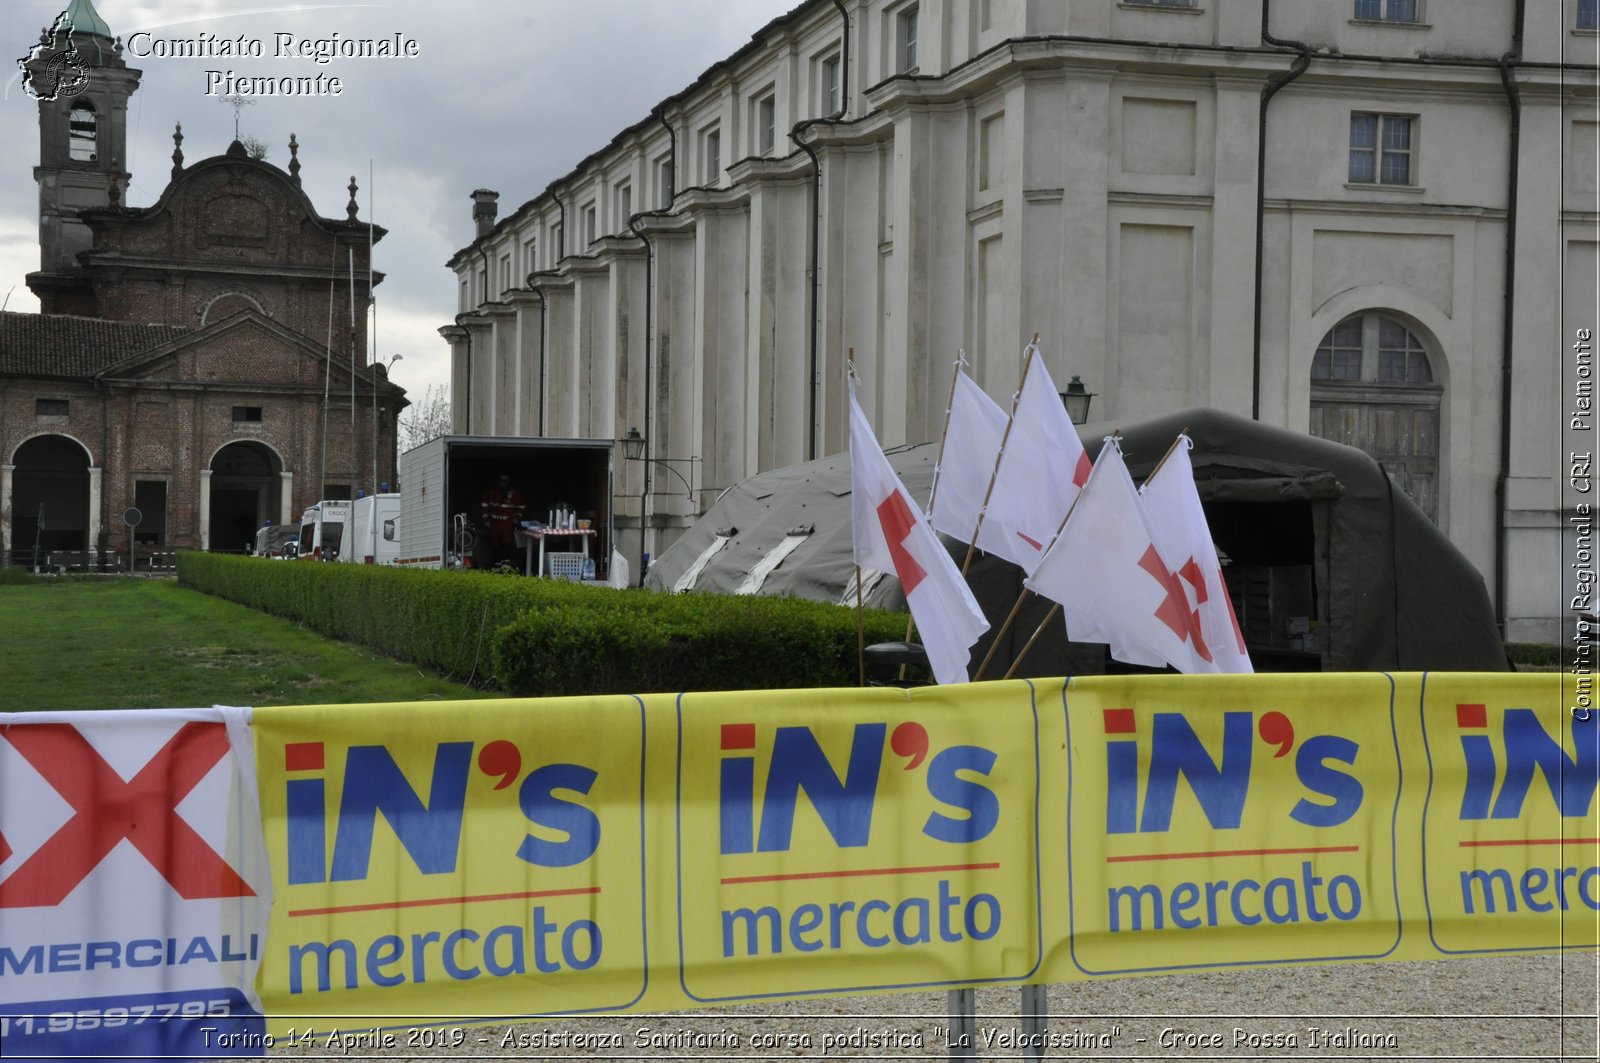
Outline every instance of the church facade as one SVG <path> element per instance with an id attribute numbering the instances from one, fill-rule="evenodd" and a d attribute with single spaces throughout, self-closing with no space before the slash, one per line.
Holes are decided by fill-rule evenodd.
<path id="1" fill-rule="evenodd" d="M 135 208 L 124 203 L 126 106 L 141 77 L 123 61 L 121 45 L 87 0 L 74 0 L 63 24 L 45 32 L 29 69 L 39 108 L 40 269 L 26 278 L 42 304 L 40 314 L 0 313 L 0 547 L 7 562 L 28 562 L 35 552 L 127 555 L 130 534 L 143 550 L 247 550 L 263 523 L 297 523 L 302 510 L 320 499 L 348 497 L 396 481 L 396 419 L 406 399 L 365 353 L 370 249 L 384 231 L 358 218 L 353 177 L 343 218 L 322 217 L 302 187 L 297 143 L 291 133 L 287 170 L 251 156 L 237 139 L 221 154 L 185 165 L 181 127 L 175 131 L 171 179 L 154 204 Z M 75 82 L 44 81 L 62 65 L 82 64 Z"/>
<path id="2" fill-rule="evenodd" d="M 452 258 L 461 313 L 441 331 L 453 349 L 456 432 L 621 438 L 637 427 L 653 460 L 619 469 L 619 526 L 640 554 L 658 551 L 731 485 L 752 474 L 839 452 L 847 445 L 845 362 L 853 350 L 865 406 L 884 444 L 938 440 L 957 353 L 991 396 L 1007 406 L 1034 333 L 1058 389 L 1077 376 L 1094 396 L 1091 420 L 1139 418 L 1202 405 L 1365 448 L 1484 574 L 1508 639 L 1553 642 L 1572 626 L 1574 519 L 1590 501 L 1569 480 L 1568 454 L 1593 453 L 1592 431 L 1568 428 L 1592 368 L 1597 241 L 1596 3 L 1574 0 L 808 0 L 531 197 L 503 213 L 493 190 L 474 192 L 475 237 Z"/>

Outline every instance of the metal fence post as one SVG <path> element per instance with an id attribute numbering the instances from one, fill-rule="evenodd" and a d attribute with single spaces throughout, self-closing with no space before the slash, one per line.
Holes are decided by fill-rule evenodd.
<path id="1" fill-rule="evenodd" d="M 949 1013 L 949 1023 L 946 1035 L 949 1059 L 977 1059 L 977 1036 L 975 1016 L 975 988 L 948 990 L 947 997 L 947 1009 Z"/>
<path id="2" fill-rule="evenodd" d="M 1045 1045 L 1049 1023 L 1048 987 L 1042 984 L 1036 985 L 1026 985 L 1021 988 L 1021 1021 L 1024 1047 L 1023 1059 L 1038 1060 L 1046 1058 Z"/>

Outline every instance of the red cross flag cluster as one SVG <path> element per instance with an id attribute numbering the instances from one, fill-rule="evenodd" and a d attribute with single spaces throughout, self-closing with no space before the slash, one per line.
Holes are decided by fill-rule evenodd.
<path id="1" fill-rule="evenodd" d="M 1025 583 L 1029 590 L 1061 603 L 1069 637 L 1075 641 L 1108 643 L 1112 656 L 1127 663 L 1152 667 L 1171 666 L 1184 673 L 1253 672 L 1231 607 L 1195 486 L 1187 452 L 1189 441 L 1181 435 L 1176 447 L 1141 492 L 1135 488 L 1116 439 L 1108 437 L 1076 502 L 1044 557 Z"/>
<path id="2" fill-rule="evenodd" d="M 853 379 L 850 388 L 853 547 L 856 565 L 897 575 L 937 682 L 945 684 L 966 682 L 971 647 L 990 625 L 934 530 L 890 466 L 857 400 Z"/>
<path id="3" fill-rule="evenodd" d="M 1091 464 L 1037 349 L 1031 345 L 1009 418 L 957 364 L 928 521 L 934 529 L 1018 564 L 1028 574 L 1027 589 L 1061 603 L 1072 640 L 1107 643 L 1117 660 L 1150 667 L 1171 666 L 1184 673 L 1249 673 L 1253 669 L 1233 610 L 1194 480 L 1187 436 L 1182 436 L 1141 490 L 1135 487 L 1114 439 Z M 915 506 L 907 498 L 886 515 L 867 509 L 858 488 L 855 514 L 858 563 L 898 573 L 898 565 L 867 562 L 861 538 L 908 526 Z M 855 439 L 872 440 L 864 418 L 853 406 L 852 455 L 857 467 L 867 460 L 856 453 Z M 979 627 L 948 667 L 954 675 Z M 918 628 L 928 631 L 923 615 L 913 611 Z M 912 572 L 912 586 L 920 582 L 920 568 Z M 871 453 L 883 457 L 874 439 Z"/>

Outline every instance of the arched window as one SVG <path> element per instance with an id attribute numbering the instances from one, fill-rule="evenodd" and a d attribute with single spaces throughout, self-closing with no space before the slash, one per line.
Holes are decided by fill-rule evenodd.
<path id="1" fill-rule="evenodd" d="M 73 105 L 69 115 L 69 158 L 75 161 L 93 162 L 97 160 L 97 116 L 92 104 L 87 101 L 79 101 Z"/>
<path id="2" fill-rule="evenodd" d="M 1321 340 L 1312 359 L 1310 427 L 1313 435 L 1354 446 L 1372 455 L 1431 519 L 1438 519 L 1438 469 L 1440 450 L 1440 411 L 1443 393 L 1425 342 L 1402 321 L 1378 311 L 1364 311 L 1341 320 Z"/>

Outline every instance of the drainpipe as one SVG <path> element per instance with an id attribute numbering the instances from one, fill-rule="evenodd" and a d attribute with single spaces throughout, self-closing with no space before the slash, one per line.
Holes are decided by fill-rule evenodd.
<path id="1" fill-rule="evenodd" d="M 671 203 L 675 197 L 677 152 L 676 131 L 662 110 L 655 115 L 669 135 L 668 187 L 664 189 L 667 207 L 658 211 L 634 213 L 628 220 L 627 226 L 630 233 L 643 242 L 646 250 L 646 282 L 644 328 L 645 333 L 643 407 L 645 450 L 642 473 L 639 558 L 639 586 L 643 587 L 645 575 L 646 515 L 652 482 L 651 467 L 651 452 L 654 448 L 653 415 L 653 365 L 654 337 L 653 308 L 655 284 L 654 275 L 655 248 L 652 241 L 637 225 L 638 220 L 646 216 L 663 217 L 670 215 Z"/>
<path id="2" fill-rule="evenodd" d="M 810 243 L 808 273 L 808 364 L 810 380 L 807 398 L 808 423 L 807 436 L 807 460 L 815 460 L 818 456 L 818 434 L 817 430 L 820 383 L 820 340 L 817 320 L 820 278 L 820 196 L 822 172 L 819 156 L 811 144 L 800 138 L 813 127 L 822 123 L 837 124 L 849 110 L 849 61 L 850 19 L 843 0 L 833 0 L 843 22 L 841 50 L 841 88 L 839 109 L 829 116 L 800 122 L 789 132 L 789 137 L 809 158 L 811 165 L 810 198 Z"/>
<path id="3" fill-rule="evenodd" d="M 1516 0 L 1512 48 L 1499 61 L 1499 71 L 1510 114 L 1508 174 L 1508 200 L 1504 256 L 1504 281 L 1500 399 L 1499 464 L 1495 495 L 1495 580 L 1494 596 L 1496 616 L 1502 639 L 1507 638 L 1507 600 L 1508 578 L 1506 521 L 1511 459 L 1512 384 L 1514 360 L 1514 298 L 1518 209 L 1521 108 L 1520 95 L 1515 82 L 1514 69 L 1521 59 L 1525 17 L 1525 0 Z"/>
<path id="4" fill-rule="evenodd" d="M 1254 284 L 1254 315 L 1252 369 L 1252 419 L 1259 421 L 1261 417 L 1262 319 L 1262 296 L 1264 265 L 1264 244 L 1265 184 L 1268 107 L 1273 97 L 1283 88 L 1304 73 L 1311 61 L 1311 48 L 1303 42 L 1275 38 L 1270 31 L 1270 0 L 1262 0 L 1262 21 L 1261 36 L 1264 43 L 1274 47 L 1295 49 L 1298 53 L 1289 69 L 1269 82 L 1262 91 L 1258 122 L 1258 149 Z"/>
<path id="5" fill-rule="evenodd" d="M 560 221 L 559 222 L 558 237 L 555 262 L 558 269 L 561 262 L 565 257 L 565 239 L 567 230 L 566 207 L 559 197 L 559 193 L 552 187 L 551 196 L 558 205 Z"/>

